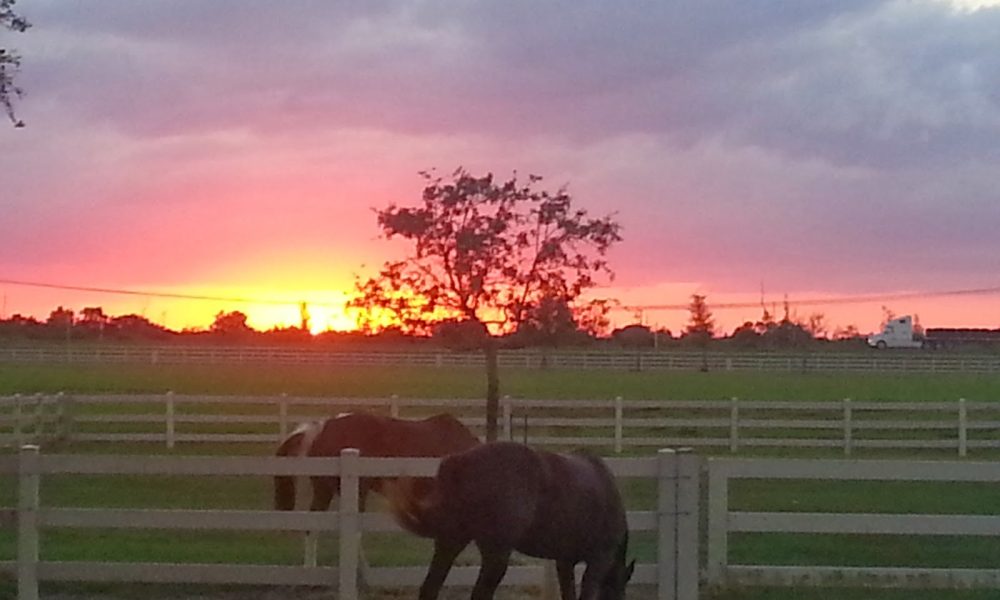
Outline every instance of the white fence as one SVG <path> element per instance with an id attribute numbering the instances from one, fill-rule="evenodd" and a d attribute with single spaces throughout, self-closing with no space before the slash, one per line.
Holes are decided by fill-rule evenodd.
<path id="1" fill-rule="evenodd" d="M 501 351 L 499 357 L 500 366 L 506 368 L 523 368 L 645 370 L 777 371 L 800 372 L 850 371 L 859 372 L 939 372 L 1000 373 L 1000 355 L 953 353 L 929 351 L 811 352 L 722 352 L 668 351 L 611 349 L 602 351 L 568 350 L 544 351 L 527 349 Z M 231 364 L 381 366 L 462 367 L 483 367 L 484 360 L 482 352 L 420 351 L 343 351 L 286 347 L 227 346 L 140 346 L 95 344 L 91 345 L 0 347 L 0 362 L 68 363 Z"/>
<path id="2" fill-rule="evenodd" d="M 24 443 L 31 442 L 38 443 L 59 440 L 68 440 L 72 427 L 71 403 L 67 396 L 60 393 L 53 395 L 43 394 L 0 396 L 0 447 L 17 447 Z"/>
<path id="3" fill-rule="evenodd" d="M 708 492 L 707 579 L 711 585 L 789 585 L 936 588 L 1000 588 L 1000 569 L 814 566 L 767 566 L 728 564 L 728 534 L 742 532 L 766 533 L 923 535 L 1000 536 L 1000 516 L 956 515 L 775 512 L 734 512 L 729 510 L 729 484 L 736 479 L 786 479 L 840 481 L 844 480 L 968 482 L 1000 484 L 1000 464 L 988 463 L 901 461 L 809 460 L 782 459 L 767 460 L 709 459 L 708 464 Z"/>
<path id="4" fill-rule="evenodd" d="M 261 457 L 140 457 L 40 455 L 28 450 L 19 456 L 0 456 L 0 475 L 19 474 L 19 508 L 0 512 L 0 523 L 17 524 L 17 561 L 0 562 L 0 571 L 17 575 L 21 600 L 36 600 L 38 581 L 123 581 L 336 586 L 344 600 L 356 599 L 359 575 L 372 586 L 417 586 L 424 575 L 424 567 L 363 567 L 359 565 L 360 537 L 366 532 L 398 530 L 386 513 L 357 513 L 358 476 L 427 476 L 434 472 L 437 459 L 372 459 L 359 457 L 350 451 L 339 459 L 300 459 Z M 1000 536 L 1000 517 L 987 515 L 782 512 L 746 512 L 730 510 L 730 485 L 738 479 L 760 480 L 970 482 L 986 485 L 1000 484 L 1000 464 L 967 462 L 758 459 L 700 459 L 692 454 L 665 450 L 650 458 L 608 459 L 609 466 L 620 477 L 657 478 L 656 510 L 628 512 L 630 531 L 657 531 L 657 563 L 639 564 L 633 583 L 658 585 L 658 598 L 696 599 L 700 580 L 713 586 L 738 587 L 747 585 L 954 588 L 1000 588 L 1000 568 L 863 567 L 838 565 L 780 565 L 734 564 L 729 561 L 730 535 L 747 533 L 850 534 L 957 536 Z M 159 510 L 52 508 L 39 501 L 39 481 L 46 476 L 65 474 L 137 474 L 150 475 L 341 475 L 346 499 L 337 513 L 218 510 Z M 338 531 L 341 558 L 337 566 L 61 562 L 40 560 L 39 528 L 123 528 L 314 531 Z M 509 571 L 504 585 L 540 585 L 544 577 L 541 566 L 516 566 Z M 699 536 L 700 482 L 707 478 L 707 529 Z M 448 585 L 470 585 L 474 579 L 475 567 L 455 568 Z M 706 563 L 699 569 L 699 544 L 706 544 Z"/>
<path id="5" fill-rule="evenodd" d="M 20 600 L 38 600 L 38 580 L 224 583 L 276 585 L 337 585 L 340 600 L 357 600 L 359 570 L 369 586 L 418 586 L 425 568 L 369 567 L 362 571 L 359 558 L 362 533 L 400 530 L 387 513 L 358 513 L 359 478 L 366 476 L 432 476 L 439 459 L 360 458 L 356 450 L 347 450 L 338 458 L 143 457 L 40 455 L 36 446 L 26 446 L 15 461 L 15 456 L 0 457 L 0 474 L 18 474 L 17 561 L 0 562 L 0 572 L 16 573 Z M 40 503 L 40 481 L 44 476 L 68 474 L 124 474 L 205 476 L 226 475 L 339 475 L 342 496 L 337 513 L 256 511 L 159 510 L 51 508 Z M 60 562 L 40 560 L 40 528 L 58 528 L 197 529 L 228 530 L 337 531 L 340 547 L 337 567 L 311 566 L 77 562 Z M 698 595 L 698 513 L 699 458 L 693 454 L 662 450 L 653 458 L 609 459 L 609 466 L 618 477 L 656 478 L 658 490 L 657 510 L 627 513 L 630 531 L 657 531 L 657 563 L 638 565 L 632 582 L 657 585 L 658 598 L 665 600 L 696 600 Z M 504 580 L 504 585 L 538 585 L 544 583 L 541 567 L 511 567 Z M 447 580 L 449 585 L 472 585 L 477 569 L 457 566 Z"/>
<path id="6" fill-rule="evenodd" d="M 738 452 L 751 449 L 827 450 L 851 456 L 859 452 L 904 451 L 952 452 L 962 458 L 973 452 L 999 449 L 1000 402 L 956 400 L 949 402 L 786 401 L 714 400 L 683 401 L 669 400 L 536 400 L 504 397 L 501 401 L 501 437 L 547 447 L 589 446 L 607 448 L 617 453 L 633 448 L 692 447 Z M 0 397 L 0 446 L 15 447 L 27 442 L 55 438 L 83 442 L 132 442 L 161 444 L 169 448 L 191 443 L 278 443 L 296 422 L 324 417 L 343 411 L 362 409 L 408 417 L 450 411 L 475 430 L 484 431 L 483 399 L 328 398 L 279 396 L 193 396 L 169 394 L 130 395 L 41 395 Z"/>

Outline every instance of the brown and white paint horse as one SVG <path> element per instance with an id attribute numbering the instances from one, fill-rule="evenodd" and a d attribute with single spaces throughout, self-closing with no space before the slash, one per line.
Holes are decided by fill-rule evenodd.
<path id="1" fill-rule="evenodd" d="M 480 440 L 453 415 L 441 414 L 419 420 L 408 420 L 361 412 L 342 414 L 326 420 L 302 424 L 286 437 L 276 451 L 276 456 L 338 457 L 343 449 L 356 448 L 364 457 L 441 457 L 466 450 L 480 444 Z M 369 492 L 374 491 L 392 499 L 391 505 L 421 506 L 432 491 L 434 484 L 432 478 L 362 478 L 359 483 L 360 509 L 364 511 Z M 334 476 L 312 476 L 311 511 L 323 511 L 328 509 L 334 497 L 339 495 L 340 479 Z M 274 507 L 279 510 L 293 510 L 295 506 L 295 477 L 277 475 L 274 479 Z M 311 533 L 306 538 L 307 562 L 315 561 L 315 536 Z"/>

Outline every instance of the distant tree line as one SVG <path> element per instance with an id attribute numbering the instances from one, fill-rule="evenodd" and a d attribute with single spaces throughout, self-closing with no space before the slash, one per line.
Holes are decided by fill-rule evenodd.
<path id="1" fill-rule="evenodd" d="M 766 308 L 758 321 L 744 323 L 727 336 L 719 336 L 705 295 L 694 295 L 691 300 L 689 321 L 684 330 L 675 335 L 672 331 L 636 323 L 613 329 L 609 325 L 610 304 L 604 301 L 573 308 L 565 300 L 547 299 L 539 303 L 517 329 L 501 337 L 504 348 L 536 348 L 543 349 L 609 347 L 636 349 L 752 349 L 765 350 L 817 348 L 832 343 L 863 345 L 864 339 L 854 325 L 829 331 L 822 314 L 813 314 L 805 319 L 797 319 L 786 302 L 783 318 L 777 319 Z M 100 307 L 86 307 L 78 312 L 59 306 L 43 320 L 16 314 L 0 321 L 0 340 L 13 341 L 21 340 L 175 343 L 203 343 L 278 345 L 322 344 L 409 345 L 430 345 L 458 351 L 481 349 L 483 336 L 487 335 L 483 323 L 472 320 L 447 320 L 420 334 L 408 333 L 398 327 L 387 327 L 376 332 L 364 331 L 310 333 L 306 319 L 298 326 L 283 326 L 259 331 L 249 325 L 247 315 L 240 311 L 219 312 L 209 328 L 172 330 L 137 314 L 110 316 Z"/>

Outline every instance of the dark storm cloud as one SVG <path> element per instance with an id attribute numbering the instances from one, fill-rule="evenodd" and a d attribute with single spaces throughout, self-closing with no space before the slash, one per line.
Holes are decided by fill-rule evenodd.
<path id="1" fill-rule="evenodd" d="M 1000 124 L 1000 9 L 962 15 L 939 3 L 848 1 L 755 3 L 741 2 L 538 2 L 373 3 L 123 2 L 51 3 L 36 7 L 32 18 L 55 35 L 69 36 L 80 44 L 74 51 L 44 58 L 33 65 L 40 93 L 49 92 L 83 118 L 107 121 L 139 135 L 246 126 L 262 129 L 371 127 L 402 131 L 519 136 L 558 135 L 587 140 L 633 132 L 658 133 L 685 142 L 718 135 L 796 156 L 815 156 L 838 163 L 901 165 L 983 158 L 996 154 Z"/>
<path id="2" fill-rule="evenodd" d="M 345 131 L 378 131 L 407 140 L 469 139 L 470 160 L 488 164 L 515 162 L 569 179 L 597 211 L 618 209 L 627 225 L 632 258 L 619 268 L 626 276 L 714 280 L 754 290 L 762 274 L 781 281 L 838 280 L 845 291 L 924 280 L 925 273 L 939 273 L 933 287 L 976 287 L 1000 254 L 1000 199 L 994 189 L 1000 149 L 1000 7 L 962 13 L 939 1 L 823 1 L 470 2 L 30 1 L 22 6 L 35 28 L 17 40 L 24 58 L 22 85 L 30 92 L 19 107 L 33 127 L 54 129 L 43 149 L 17 148 L 0 159 L 22 161 L 9 186 L 22 192 L 25 214 L 39 212 L 27 204 L 93 179 L 94 196 L 124 198 L 136 187 L 122 173 L 180 190 L 200 183 L 187 169 L 204 155 L 294 153 L 298 136 L 332 136 Z M 451 167 L 452 155 L 428 142 L 424 166 Z M 61 167 L 61 180 L 36 184 L 46 165 Z M 239 161 L 218 167 L 219 177 L 242 173 Z M 211 137 L 240 133 L 236 142 L 216 144 Z M 163 145 L 178 141 L 178 156 L 164 156 Z M 90 206 L 88 218 L 101 219 L 102 213 Z"/>

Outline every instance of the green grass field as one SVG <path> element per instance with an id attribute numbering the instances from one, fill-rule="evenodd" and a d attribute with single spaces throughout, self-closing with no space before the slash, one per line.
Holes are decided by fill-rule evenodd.
<path id="1" fill-rule="evenodd" d="M 0 395 L 37 392 L 118 393 L 160 393 L 170 390 L 178 394 L 344 396 L 348 397 L 481 398 L 485 376 L 479 369 L 375 368 L 88 365 L 0 365 Z M 502 393 L 521 398 L 605 399 L 620 395 L 627 399 L 726 400 L 731 397 L 758 400 L 811 400 L 952 401 L 958 398 L 1000 402 L 1000 377 L 980 375 L 930 375 L 731 373 L 506 370 L 501 373 Z M 874 565 L 995 568 L 1000 561 L 1000 540 L 989 538 L 745 534 L 731 536 L 730 560 L 737 563 Z M 994 514 L 1000 503 L 1000 489 L 978 484 L 829 483 L 746 481 L 733 485 L 731 507 L 737 510 L 784 510 L 834 512 L 885 512 Z M 57 560 L 93 559 L 118 560 L 270 562 L 292 565 L 300 560 L 301 540 L 291 534 L 170 533 L 151 531 L 58 530 L 46 533 L 42 541 L 43 558 Z M 255 478 L 71 477 L 48 478 L 43 484 L 43 503 L 48 506 L 266 509 L 270 501 L 270 481 Z M 969 600 L 996 598 L 1000 592 L 939 591 L 807 590 L 757 588 L 714 593 L 716 600 L 741 598 L 783 600 L 806 597 L 851 600 L 855 598 Z M 424 564 L 430 552 L 426 542 L 402 535 L 371 535 L 365 541 L 369 559 L 380 564 Z M 631 509 L 652 509 L 655 497 L 651 481 L 622 481 L 623 491 Z M 175 453 L 239 454 L 270 453 L 269 447 L 251 445 L 181 446 Z M 110 448 L 105 444 L 80 444 L 58 449 L 70 452 L 166 453 L 162 447 L 141 444 Z M 651 536 L 636 536 L 631 550 L 642 561 L 653 561 L 656 550 Z M 0 560 L 14 558 L 13 531 L 0 531 Z M 322 546 L 321 561 L 336 561 L 336 544 L 332 539 Z M 13 505 L 13 485 L 0 485 L 0 505 Z M 11 585 L 0 582 L 0 598 L 11 591 Z"/>
<path id="2" fill-rule="evenodd" d="M 286 393 L 293 395 L 381 397 L 395 394 L 405 398 L 445 398 L 480 397 L 484 393 L 485 377 L 482 369 L 440 369 L 420 367 L 354 367 L 223 365 L 74 365 L 0 364 L 0 394 L 45 392 L 179 393 L 264 395 Z M 510 369 L 501 371 L 501 392 L 515 397 L 564 399 L 611 398 L 619 395 L 631 399 L 706 399 L 735 397 L 762 400 L 837 400 L 847 397 L 858 400 L 940 401 L 964 397 L 970 400 L 1000 400 L 1000 375 L 949 374 L 894 374 L 738 372 L 590 371 Z"/>

